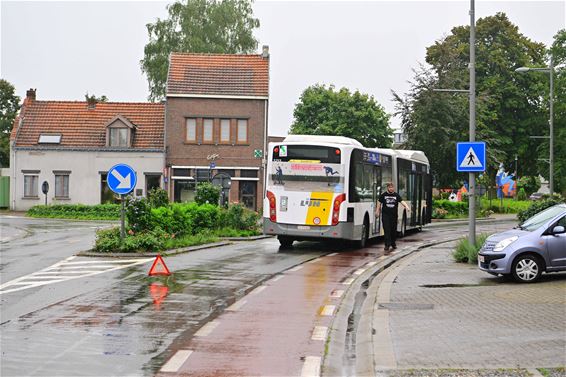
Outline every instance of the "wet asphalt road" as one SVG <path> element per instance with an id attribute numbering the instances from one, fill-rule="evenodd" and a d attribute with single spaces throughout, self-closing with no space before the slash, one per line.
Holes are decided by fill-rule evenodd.
<path id="1" fill-rule="evenodd" d="M 268 239 L 203 250 L 166 258 L 166 262 L 173 275 L 168 277 L 147 277 L 151 261 L 121 263 L 107 258 L 77 257 L 54 267 L 50 266 L 90 247 L 94 238 L 94 228 L 105 224 L 77 223 L 67 221 L 0 218 L 3 240 L 8 239 L 10 231 L 17 237 L 1 244 L 1 282 L 4 290 L 0 289 L 1 376 L 30 375 L 34 376 L 69 375 L 105 376 L 116 375 L 153 375 L 181 347 L 192 339 L 195 332 L 257 286 L 283 271 L 323 255 L 341 251 L 342 264 L 350 251 L 315 243 L 301 243 L 291 250 L 280 251 L 276 240 Z M 408 237 L 404 242 L 409 243 L 454 234 L 460 236 L 467 225 L 453 225 L 448 227 L 432 228 Z M 340 280 L 342 276 L 328 276 L 328 280 Z M 370 247 L 380 251 L 381 242 Z"/>

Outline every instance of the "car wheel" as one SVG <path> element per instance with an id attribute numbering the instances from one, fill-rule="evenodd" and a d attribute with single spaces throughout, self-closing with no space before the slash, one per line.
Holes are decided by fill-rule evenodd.
<path id="1" fill-rule="evenodd" d="M 521 255 L 514 260 L 512 267 L 512 274 L 515 280 L 522 283 L 532 283 L 537 281 L 540 277 L 542 273 L 543 267 L 542 263 L 539 258 L 533 255 Z"/>
<path id="2" fill-rule="evenodd" d="M 281 246 L 281 248 L 288 248 L 292 247 L 294 240 L 288 237 L 280 236 L 279 235 L 278 240 Z"/>
<path id="3" fill-rule="evenodd" d="M 359 248 L 365 248 L 368 240 L 369 224 L 367 220 L 368 219 L 365 219 L 362 228 L 362 233 L 359 241 L 356 242 L 356 247 Z"/>

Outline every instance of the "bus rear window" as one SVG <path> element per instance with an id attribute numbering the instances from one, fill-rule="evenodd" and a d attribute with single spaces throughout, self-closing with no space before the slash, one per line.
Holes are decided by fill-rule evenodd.
<path id="1" fill-rule="evenodd" d="M 278 145 L 273 148 L 273 161 L 288 162 L 299 161 L 307 161 L 321 163 L 330 163 L 339 164 L 341 161 L 341 152 L 340 148 L 319 146 L 303 145 Z"/>

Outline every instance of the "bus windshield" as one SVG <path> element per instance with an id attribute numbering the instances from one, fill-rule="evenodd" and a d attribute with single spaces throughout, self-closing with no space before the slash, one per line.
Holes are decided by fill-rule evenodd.
<path id="1" fill-rule="evenodd" d="M 344 192 L 344 174 L 341 163 L 341 149 L 332 147 L 301 145 L 280 145 L 273 148 L 273 157 L 268 179 L 268 185 L 279 186 L 286 191 L 315 192 Z"/>

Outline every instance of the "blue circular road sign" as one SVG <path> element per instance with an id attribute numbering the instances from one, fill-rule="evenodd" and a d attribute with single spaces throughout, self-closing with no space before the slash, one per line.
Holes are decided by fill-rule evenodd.
<path id="1" fill-rule="evenodd" d="M 108 186 L 111 190 L 117 194 L 127 194 L 131 192 L 136 186 L 137 178 L 136 174 L 132 167 L 128 165 L 124 164 L 117 164 L 112 167 L 108 172 L 107 177 L 107 182 Z"/>

